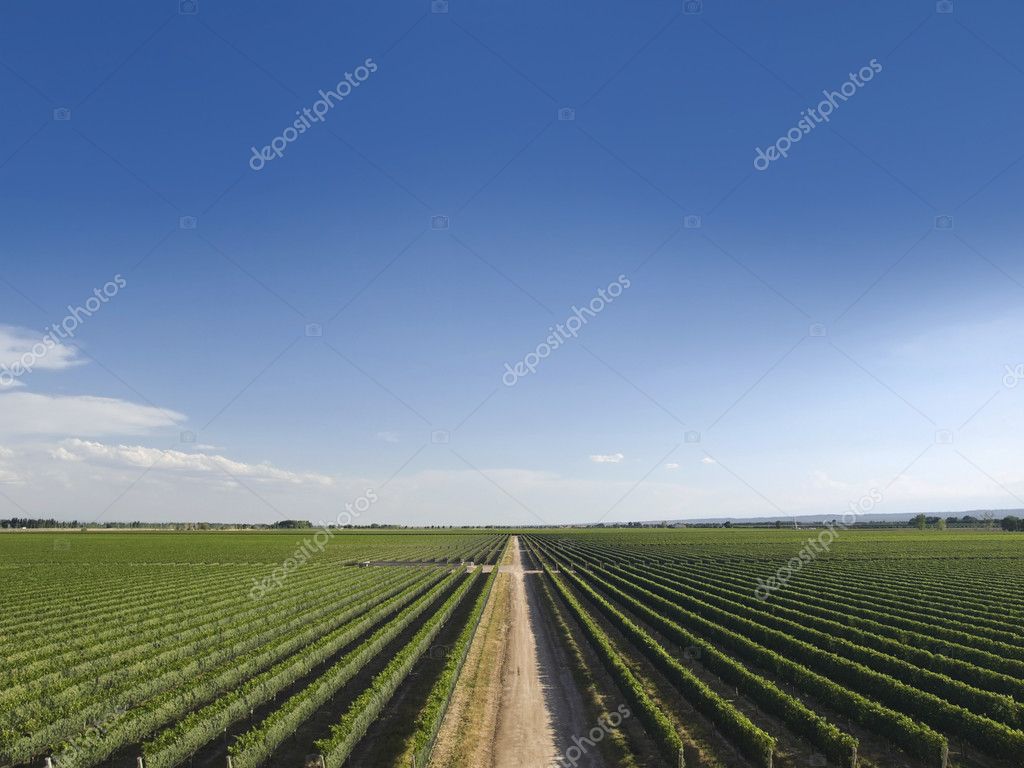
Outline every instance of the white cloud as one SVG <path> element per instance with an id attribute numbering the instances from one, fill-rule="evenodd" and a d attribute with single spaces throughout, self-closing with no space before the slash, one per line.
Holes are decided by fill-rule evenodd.
<path id="1" fill-rule="evenodd" d="M 60 396 L 21 392 L 0 393 L 0 435 L 85 435 L 90 436 L 132 434 L 143 434 L 162 427 L 176 426 L 186 418 L 183 414 L 117 399 L 88 396 Z"/>
<path id="2" fill-rule="evenodd" d="M 80 360 L 76 349 L 57 343 L 53 346 L 45 345 L 42 341 L 44 334 L 30 329 L 0 324 L 0 365 L 10 368 L 16 363 L 31 361 L 33 370 L 60 370 L 80 364 L 85 361 Z M 31 350 L 37 346 L 37 352 L 44 352 L 40 356 Z"/>
<path id="3" fill-rule="evenodd" d="M 855 489 L 848 483 L 834 479 L 825 472 L 820 470 L 816 470 L 811 473 L 812 481 L 812 486 L 818 489 L 842 491 L 847 493 Z"/>
<path id="4" fill-rule="evenodd" d="M 329 486 L 334 484 L 334 479 L 325 475 L 314 473 L 299 473 L 281 469 L 268 463 L 250 464 L 236 461 L 220 455 L 203 453 L 186 453 L 178 450 L 152 448 L 143 446 L 111 445 L 74 438 L 63 441 L 50 452 L 52 457 L 63 461 L 86 462 L 107 466 L 149 468 L 162 471 L 177 472 L 199 476 L 213 474 L 235 478 L 250 479 L 257 482 L 269 482 Z"/>
<path id="5" fill-rule="evenodd" d="M 717 464 L 716 460 L 708 456 L 706 456 L 701 459 L 701 463 L 708 464 Z"/>
<path id="6" fill-rule="evenodd" d="M 399 435 L 395 432 L 389 431 L 381 431 L 376 434 L 377 439 L 381 440 L 388 443 L 399 443 L 400 441 Z"/>
<path id="7" fill-rule="evenodd" d="M 23 478 L 9 465 L 9 460 L 15 456 L 15 451 L 0 445 L 0 484 L 19 484 L 23 482 Z"/>
<path id="8" fill-rule="evenodd" d="M 665 464 L 665 468 L 670 469 L 677 469 L 681 466 L 680 465 L 679 463 L 671 462 Z"/>
<path id="9" fill-rule="evenodd" d="M 391 479 L 393 468 L 369 476 L 325 475 L 284 469 L 265 463 L 245 463 L 194 448 L 169 450 L 73 439 L 56 442 L 24 442 L 0 452 L 0 483 L 6 496 L 23 495 L 27 507 L 41 516 L 90 519 L 102 514 L 105 520 L 275 521 L 285 517 L 315 521 L 334 519 L 342 505 L 375 488 L 380 499 L 362 518 L 361 523 L 445 524 L 500 523 L 511 525 L 546 523 L 676 519 L 779 514 L 729 473 L 709 470 L 693 482 L 681 482 L 685 460 L 674 474 L 654 474 L 638 485 L 633 478 L 615 478 L 618 472 L 600 473 L 602 478 L 575 477 L 550 471 L 509 467 L 407 469 Z M 953 453 L 932 453 L 885 491 L 885 499 L 875 512 L 959 510 L 1021 506 L 1012 496 Z M 751 477 L 750 482 L 791 514 L 838 515 L 874 484 L 845 468 L 837 474 L 864 488 L 854 493 L 815 488 L 806 474 L 803 486 L 787 485 L 788 477 Z M 969 456 L 1004 486 L 1024 498 L 1024 477 L 1009 450 L 988 455 L 980 451 Z M 21 513 L 0 495 L 0 518 Z M 931 479 L 939 474 L 945 479 L 939 485 Z"/>
<path id="10" fill-rule="evenodd" d="M 590 455 L 589 458 L 591 462 L 598 463 L 621 463 L 624 458 L 624 454 L 620 453 L 614 453 L 616 454 L 596 455 Z"/>

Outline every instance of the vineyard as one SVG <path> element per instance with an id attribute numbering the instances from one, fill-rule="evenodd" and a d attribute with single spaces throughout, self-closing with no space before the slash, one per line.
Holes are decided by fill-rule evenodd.
<path id="1" fill-rule="evenodd" d="M 710 750 L 724 763 L 740 757 L 745 764 L 766 768 L 786 764 L 852 766 L 1024 765 L 1024 553 L 1018 538 L 983 533 L 948 535 L 902 532 L 850 532 L 816 559 L 797 557 L 808 531 L 583 531 L 529 534 L 526 545 L 639 718 L 669 766 L 680 756 Z"/>
<path id="2" fill-rule="evenodd" d="M 462 687 L 505 703 L 507 662 L 496 661 L 488 694 L 480 635 L 501 639 L 510 615 L 495 618 L 486 608 L 514 600 L 513 562 L 526 605 L 532 643 L 557 646 L 542 675 L 554 680 L 555 666 L 571 667 L 586 724 L 617 710 L 633 715 L 614 740 L 579 765 L 743 767 L 1020 768 L 1024 765 L 1024 552 L 1019 536 L 979 532 L 849 531 L 811 559 L 797 556 L 814 531 L 690 529 L 564 529 L 518 533 L 490 531 L 339 531 L 317 546 L 310 532 L 203 532 L 17 533 L 0 537 L 0 766 L 128 768 L 299 766 L 428 766 L 451 703 Z M 464 724 L 487 720 L 479 700 L 461 715 Z M 566 724 L 554 737 L 560 750 L 575 735 Z M 567 759 L 528 768 L 578 764 Z"/>
<path id="3" fill-rule="evenodd" d="M 0 576 L 0 766 L 118 766 L 235 765 L 303 765 L 307 754 L 319 755 L 327 766 L 341 765 L 417 664 L 437 658 L 440 675 L 421 693 L 426 703 L 407 741 L 426 756 L 456 679 L 460 656 L 471 637 L 508 537 L 497 533 L 336 533 L 322 550 L 312 543 L 311 532 L 247 534 L 28 534 L 2 537 Z"/>

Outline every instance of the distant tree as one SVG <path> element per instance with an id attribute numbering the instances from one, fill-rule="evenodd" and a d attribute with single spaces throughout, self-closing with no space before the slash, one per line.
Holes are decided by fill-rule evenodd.
<path id="1" fill-rule="evenodd" d="M 731 528 L 732 526 L 732 522 L 728 520 L 723 524 L 723 527 L 727 528 Z"/>
<path id="2" fill-rule="evenodd" d="M 776 529 L 781 529 L 782 527 L 782 521 L 778 520 L 776 520 L 774 525 Z"/>
<path id="3" fill-rule="evenodd" d="M 940 518 L 936 524 L 937 530 L 943 531 L 947 529 L 947 522 L 945 518 Z"/>
<path id="4" fill-rule="evenodd" d="M 1004 531 L 1019 531 L 1024 530 L 1024 521 L 1017 517 L 1012 515 L 1009 515 L 1001 520 L 1001 526 Z"/>
<path id="5" fill-rule="evenodd" d="M 910 520 L 912 526 L 917 528 L 920 530 L 924 530 L 926 525 L 927 519 L 924 514 L 919 514 Z"/>

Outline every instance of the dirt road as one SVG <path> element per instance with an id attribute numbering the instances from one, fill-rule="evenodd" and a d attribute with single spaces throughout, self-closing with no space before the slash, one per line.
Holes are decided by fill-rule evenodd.
<path id="1" fill-rule="evenodd" d="M 499 579 L 508 581 L 491 626 L 478 629 L 478 638 L 486 637 L 500 626 L 503 636 L 495 659 L 486 681 L 471 681 L 475 691 L 468 709 L 477 708 L 478 716 L 472 727 L 451 728 L 446 720 L 431 767 L 438 768 L 551 768 L 565 764 L 561 759 L 576 737 L 585 736 L 595 724 L 587 722 L 583 701 L 571 672 L 570 663 L 555 631 L 546 619 L 538 582 L 540 575 L 524 568 L 522 547 L 517 536 L 510 541 L 511 563 L 501 566 Z M 604 768 L 599 756 L 592 750 L 575 758 L 577 768 Z M 487 716 L 496 702 L 496 712 Z"/>
<path id="2" fill-rule="evenodd" d="M 537 621 L 528 599 L 519 537 L 514 537 L 511 544 L 513 560 L 511 566 L 505 566 L 512 579 L 510 612 L 511 626 L 509 635 L 496 738 L 495 768 L 545 767 L 553 765 L 556 755 L 555 738 L 551 714 L 548 709 L 541 678 L 538 645 L 535 635 Z"/>
<path id="3" fill-rule="evenodd" d="M 498 726 L 494 768 L 546 768 L 562 764 L 560 758 L 573 743 L 574 736 L 585 736 L 593 724 L 586 723 L 584 705 L 571 673 L 568 659 L 543 611 L 537 573 L 524 570 L 522 548 L 518 537 L 512 537 L 513 560 L 508 569 L 512 578 L 511 626 Z M 601 764 L 596 754 L 583 754 L 575 763 L 582 768 L 595 768 Z"/>

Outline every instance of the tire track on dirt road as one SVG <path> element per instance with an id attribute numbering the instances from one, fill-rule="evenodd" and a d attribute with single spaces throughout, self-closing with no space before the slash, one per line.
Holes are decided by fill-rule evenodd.
<path id="1" fill-rule="evenodd" d="M 584 736 L 591 727 L 586 724 L 583 700 L 576 687 L 566 655 L 542 610 L 538 572 L 524 570 L 522 543 L 515 535 L 512 541 L 512 564 L 505 567 L 512 578 L 511 631 L 506 659 L 496 735 L 494 768 L 547 768 L 562 764 L 558 759 L 571 744 L 574 736 Z M 602 764 L 596 754 L 585 755 L 575 763 L 581 768 L 596 768 Z"/>
<path id="2" fill-rule="evenodd" d="M 594 723 L 588 723 L 584 701 L 573 677 L 571 663 L 555 627 L 550 624 L 539 580 L 544 577 L 524 566 L 524 553 L 519 537 L 513 536 L 508 551 L 510 564 L 501 566 L 489 608 L 493 609 L 478 631 L 469 658 L 473 661 L 469 672 L 461 679 L 432 757 L 430 768 L 553 768 L 574 765 L 578 768 L 605 768 L 593 747 L 570 764 L 561 759 L 576 737 L 586 737 Z M 481 654 L 488 660 L 480 667 Z"/>

